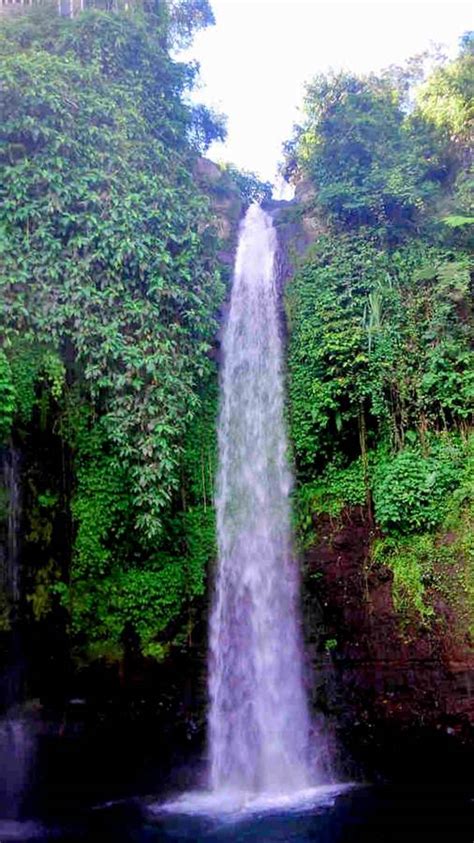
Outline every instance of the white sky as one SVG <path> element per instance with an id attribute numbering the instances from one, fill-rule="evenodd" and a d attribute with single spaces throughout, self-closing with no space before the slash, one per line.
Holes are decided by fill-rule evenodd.
<path id="1" fill-rule="evenodd" d="M 195 58 L 200 62 L 202 86 L 194 98 L 218 109 L 228 115 L 228 139 L 225 145 L 215 144 L 207 154 L 215 160 L 230 161 L 243 168 L 253 170 L 266 179 L 273 180 L 283 141 L 289 138 L 303 98 L 304 84 L 317 73 L 332 68 L 344 68 L 359 72 L 376 71 L 393 63 L 399 64 L 412 55 L 426 49 L 432 42 L 446 44 L 450 54 L 455 54 L 459 36 L 474 25 L 472 4 L 463 0 L 314 0 L 211 0 L 217 24 L 199 34 L 186 58 Z"/>

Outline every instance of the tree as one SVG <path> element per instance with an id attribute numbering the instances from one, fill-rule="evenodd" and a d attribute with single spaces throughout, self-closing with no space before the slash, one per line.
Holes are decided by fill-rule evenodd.
<path id="1" fill-rule="evenodd" d="M 438 191 L 438 177 L 433 178 L 433 155 L 432 142 L 414 134 L 401 104 L 401 94 L 388 79 L 373 76 L 359 77 L 344 73 L 319 76 L 308 86 L 305 101 L 305 121 L 295 129 L 295 136 L 287 148 L 287 175 L 298 170 L 310 178 L 316 188 L 318 204 L 334 222 L 346 226 L 371 226 L 387 234 L 394 230 L 413 229 L 426 203 Z"/>

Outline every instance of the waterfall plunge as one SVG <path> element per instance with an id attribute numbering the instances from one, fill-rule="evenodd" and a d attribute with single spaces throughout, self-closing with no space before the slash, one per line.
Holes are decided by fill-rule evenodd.
<path id="1" fill-rule="evenodd" d="M 212 790 L 260 794 L 291 794 L 309 786 L 309 742 L 310 724 L 303 678 L 302 655 L 298 622 L 298 572 L 292 557 L 289 496 L 291 484 L 284 420 L 284 401 L 281 342 L 275 281 L 276 234 L 269 216 L 257 205 L 248 210 L 240 232 L 229 315 L 223 342 L 224 362 L 222 377 L 219 431 L 219 472 L 216 498 L 219 558 L 215 595 L 210 627 L 210 702 L 209 723 L 210 783 Z"/>
<path id="2" fill-rule="evenodd" d="M 276 281 L 277 238 L 270 217 L 257 206 L 252 206 L 244 219 L 239 240 L 229 314 L 224 334 L 219 429 L 219 468 L 216 500 L 219 560 L 210 629 L 209 697 L 209 790 L 192 791 L 150 808 L 150 814 L 235 815 L 239 817 L 258 812 L 314 809 L 315 805 L 331 805 L 336 795 L 350 785 L 333 784 L 317 785 L 310 736 L 311 727 L 303 679 L 303 661 L 299 627 L 298 570 L 292 557 L 289 494 L 291 484 L 284 420 L 284 390 Z"/>

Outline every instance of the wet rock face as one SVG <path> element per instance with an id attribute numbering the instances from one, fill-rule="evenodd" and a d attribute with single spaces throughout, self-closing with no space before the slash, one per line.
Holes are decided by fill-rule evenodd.
<path id="1" fill-rule="evenodd" d="M 219 254 L 220 262 L 230 271 L 233 265 L 237 243 L 238 227 L 244 211 L 244 205 L 237 187 L 230 177 L 218 166 L 207 158 L 198 158 L 195 165 L 195 177 L 203 192 L 209 196 L 213 217 L 212 224 L 222 244 L 222 248 Z"/>
<path id="2" fill-rule="evenodd" d="M 289 201 L 283 200 L 278 201 L 274 200 L 263 203 L 263 208 L 272 218 L 277 233 L 279 248 L 277 273 L 280 292 L 283 293 L 284 286 L 290 280 L 297 268 L 300 261 L 306 254 L 310 246 L 321 236 L 327 233 L 327 226 L 314 206 L 314 194 L 307 192 L 301 198 L 297 189 L 295 199 Z"/>
<path id="3" fill-rule="evenodd" d="M 362 509 L 345 513 L 342 523 L 336 528 L 328 520 L 318 523 L 318 541 L 307 554 L 305 570 L 305 596 L 309 633 L 314 642 L 312 656 L 316 674 L 325 663 L 326 683 L 316 696 L 316 706 L 321 700 L 327 716 L 335 721 L 341 744 L 370 773 L 374 769 L 389 775 L 402 773 L 409 776 L 422 766 L 424 774 L 442 769 L 442 757 L 453 758 L 453 774 L 460 772 L 474 746 L 474 660 L 463 644 L 452 637 L 449 615 L 443 615 L 443 607 L 438 607 L 438 620 L 430 626 L 403 627 L 393 604 L 392 591 L 392 572 L 384 566 L 370 564 L 371 525 Z M 333 670 L 327 669 L 328 651 Z"/>

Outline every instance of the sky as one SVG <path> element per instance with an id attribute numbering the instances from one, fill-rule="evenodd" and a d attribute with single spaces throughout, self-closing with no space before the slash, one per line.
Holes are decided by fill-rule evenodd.
<path id="1" fill-rule="evenodd" d="M 391 64 L 401 64 L 409 57 L 426 49 L 433 43 L 446 45 L 448 55 L 456 55 L 459 36 L 474 25 L 472 3 L 462 0 L 326 0 L 210 0 L 217 24 L 198 34 L 186 57 L 198 60 L 201 68 L 201 86 L 193 98 L 227 114 L 228 139 L 225 144 L 214 144 L 206 155 L 214 160 L 232 162 L 241 168 L 257 172 L 262 178 L 273 181 L 284 141 L 290 137 L 304 94 L 304 86 L 315 74 L 332 68 L 363 72 L 376 71 Z"/>

